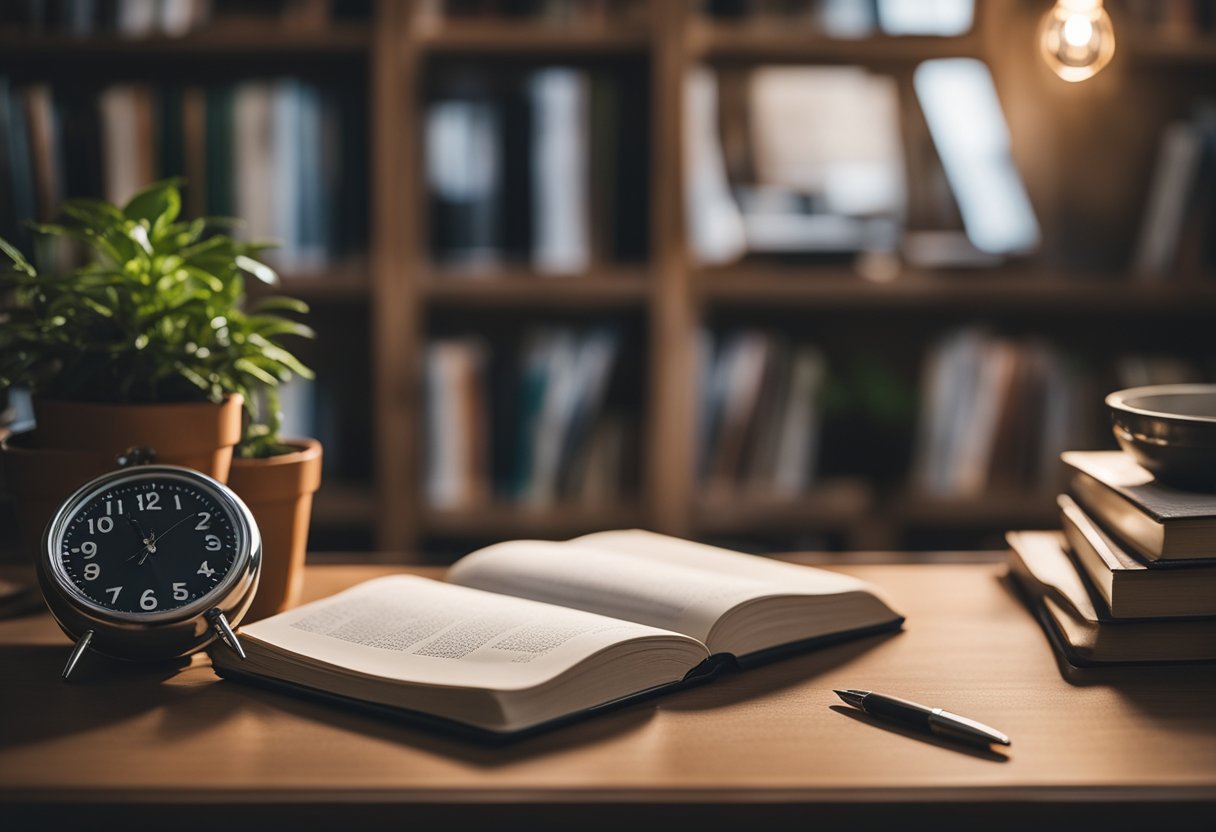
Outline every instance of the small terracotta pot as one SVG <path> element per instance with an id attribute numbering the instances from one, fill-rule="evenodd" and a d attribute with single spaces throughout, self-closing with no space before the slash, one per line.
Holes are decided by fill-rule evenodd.
<path id="1" fill-rule="evenodd" d="M 251 607 L 243 620 L 247 623 L 278 613 L 297 604 L 302 586 L 313 495 L 320 486 L 321 478 L 322 446 L 317 440 L 289 440 L 284 443 L 300 450 L 263 459 L 233 459 L 228 484 L 249 507 L 258 525 L 263 540 L 263 563 L 258 588 Z"/>
<path id="2" fill-rule="evenodd" d="M 221 403 L 115 405 L 35 400 L 36 430 L 8 436 L 0 445 L 0 468 L 7 493 L 14 499 L 25 552 L 33 564 L 44 527 L 60 504 L 82 484 L 116 468 L 116 457 L 132 447 L 153 448 L 158 463 L 185 466 L 226 482 L 234 448 L 240 437 L 243 399 L 234 394 Z"/>

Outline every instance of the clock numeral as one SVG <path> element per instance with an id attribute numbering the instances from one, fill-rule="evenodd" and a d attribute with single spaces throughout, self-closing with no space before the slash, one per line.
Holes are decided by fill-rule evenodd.
<path id="1" fill-rule="evenodd" d="M 144 591 L 140 597 L 139 601 L 140 607 L 144 610 L 148 611 L 156 609 L 158 605 L 153 589 L 149 588 Z"/>
<path id="2" fill-rule="evenodd" d="M 211 512 L 201 511 L 197 515 L 202 518 L 194 529 L 202 531 L 210 529 L 209 523 L 211 516 Z"/>
<path id="3" fill-rule="evenodd" d="M 87 521 L 90 534 L 101 533 L 108 533 L 112 531 L 114 527 L 114 522 L 112 518 L 107 516 L 102 516 L 95 521 L 91 517 Z"/>
<path id="4" fill-rule="evenodd" d="M 180 601 L 188 600 L 188 594 L 185 582 L 175 582 L 172 584 L 173 592 L 173 599 Z"/>
<path id="5" fill-rule="evenodd" d="M 105 589 L 105 592 L 111 593 L 111 604 L 116 604 L 118 599 L 119 595 L 123 588 L 123 586 L 119 586 L 111 587 Z"/>
<path id="6" fill-rule="evenodd" d="M 100 575 L 101 569 L 99 564 L 95 563 L 90 563 L 85 565 L 84 570 L 84 578 L 90 581 L 94 580 Z"/>
<path id="7" fill-rule="evenodd" d="M 182 506 L 181 507 L 180 495 L 174 494 L 173 496 L 176 510 L 181 510 Z"/>
<path id="8" fill-rule="evenodd" d="M 153 492 L 146 494 L 137 494 L 136 497 L 139 508 L 142 511 L 160 510 L 159 501 L 159 494 Z"/>
<path id="9" fill-rule="evenodd" d="M 80 545 L 80 550 L 83 554 L 84 558 L 89 559 L 93 557 L 97 554 L 98 548 L 96 543 L 92 541 L 85 541 Z"/>
<path id="10" fill-rule="evenodd" d="M 115 501 L 107 500 L 106 503 L 106 515 L 111 516 L 115 513 L 113 510 L 115 506 Z M 122 499 L 116 500 L 117 506 L 117 514 L 122 516 L 123 512 Z"/>
<path id="11" fill-rule="evenodd" d="M 206 577 L 212 577 L 216 571 L 209 566 L 207 561 L 203 561 L 197 571 L 197 574 L 203 575 Z"/>
<path id="12" fill-rule="evenodd" d="M 207 551 L 219 551 L 221 548 L 221 542 L 219 536 L 208 534 L 205 538 L 205 547 Z"/>

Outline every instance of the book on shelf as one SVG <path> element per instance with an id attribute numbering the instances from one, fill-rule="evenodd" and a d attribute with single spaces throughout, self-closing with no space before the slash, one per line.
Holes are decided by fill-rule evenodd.
<path id="1" fill-rule="evenodd" d="M 1125 550 L 1120 543 L 1098 525 L 1068 495 L 1060 495 L 1059 502 L 1064 532 L 1079 566 L 1099 593 L 1113 618 L 1178 617 L 1216 616 L 1216 562 L 1209 565 L 1179 565 L 1168 568 L 1144 563 Z"/>
<path id="2" fill-rule="evenodd" d="M 698 435 L 699 468 L 702 482 L 711 494 L 727 496 L 738 493 L 790 498 L 806 491 L 814 479 L 820 437 L 822 393 L 827 367 L 821 352 L 813 345 L 791 343 L 774 333 L 757 330 L 744 330 L 715 337 L 703 332 L 700 338 L 702 399 Z"/>
<path id="3" fill-rule="evenodd" d="M 1058 455 L 1066 448 L 1075 447 L 1088 420 L 1088 383 L 1059 351 L 1038 339 L 1001 338 L 975 326 L 949 333 L 930 348 L 923 363 L 920 407 L 913 454 L 912 478 L 917 488 L 929 494 L 945 497 L 973 496 L 995 487 L 1008 491 L 1046 491 L 1058 486 Z"/>
<path id="4" fill-rule="evenodd" d="M 427 345 L 425 356 L 425 391 L 426 469 L 425 492 L 428 503 L 438 508 L 477 504 L 488 497 L 489 451 L 487 444 L 487 408 L 482 398 L 485 392 L 486 345 L 478 337 L 435 339 Z"/>
<path id="5" fill-rule="evenodd" d="M 494 350 L 479 336 L 438 337 L 428 345 L 425 358 L 426 497 L 432 507 L 453 508 L 481 505 L 492 496 L 510 502 L 537 507 L 619 497 L 628 471 L 623 459 L 631 454 L 628 427 L 610 397 L 622 346 L 620 333 L 607 326 L 583 330 L 566 327 L 540 328 L 524 336 L 518 355 L 504 349 Z"/>
<path id="6" fill-rule="evenodd" d="M 491 740 L 524 735 L 636 699 L 694 683 L 727 668 L 741 668 L 829 642 L 898 629 L 903 621 L 876 589 L 852 577 L 738 553 L 642 531 L 602 532 L 565 542 L 509 541 L 477 551 L 456 562 L 442 582 L 413 576 L 388 576 L 241 628 L 240 633 L 248 658 L 242 661 L 228 651 L 214 650 L 213 661 L 220 675 L 252 679 Z"/>
<path id="7" fill-rule="evenodd" d="M 1055 648 L 1069 663 L 1078 666 L 1113 663 L 1147 663 L 1216 660 L 1216 618 L 1190 619 L 1117 619 L 1111 615 L 1102 598 L 1087 585 L 1069 555 L 1067 541 L 1058 531 L 1018 531 L 1006 535 L 1011 549 L 1009 565 L 1011 576 L 1018 584 Z"/>
<path id="8" fill-rule="evenodd" d="M 320 27 L 329 21 L 346 19 L 367 20 L 371 12 L 369 0 L 293 0 L 289 2 L 250 2 L 246 0 L 28 0 L 0 4 L 0 30 L 11 27 L 26 33 L 52 33 L 83 37 L 113 34 L 125 39 L 137 39 L 157 36 L 180 37 L 209 26 L 239 25 L 244 21 Z"/>
<path id="9" fill-rule="evenodd" d="M 241 216 L 240 235 L 279 243 L 265 255 L 273 264 L 302 274 L 366 249 L 366 134 L 368 119 L 358 96 L 340 95 L 338 89 L 288 77 L 273 81 L 251 80 L 235 85 L 200 86 L 152 83 L 109 84 L 95 94 L 74 92 L 44 84 L 0 84 L 0 171 L 11 185 L 0 190 L 0 235 L 20 240 L 23 221 L 51 221 L 60 202 L 67 197 L 101 197 L 120 205 L 155 179 L 186 176 L 185 205 L 188 215 Z"/>
<path id="10" fill-rule="evenodd" d="M 1119 451 L 1068 451 L 1060 458 L 1075 471 L 1071 484 L 1071 494 L 1084 510 L 1128 545 L 1135 555 L 1149 561 L 1179 561 L 1216 558 L 1216 499 L 1211 495 L 1180 490 L 1159 482 L 1127 454 Z"/>
<path id="11" fill-rule="evenodd" d="M 581 274 L 596 262 L 636 261 L 646 258 L 646 200 L 647 141 L 645 119 L 627 118 L 621 98 L 638 96 L 638 80 L 624 70 L 610 72 L 570 66 L 543 66 L 533 70 L 492 76 L 466 68 L 439 73 L 429 94 L 425 117 L 425 144 L 431 253 L 437 262 L 472 274 L 507 264 L 525 264 L 543 275 Z"/>
<path id="12" fill-rule="evenodd" d="M 1142 278 L 1164 280 L 1180 273 L 1210 273 L 1216 270 L 1216 246 L 1212 241 L 1216 226 L 1216 198 L 1211 194 L 1216 188 L 1216 105 L 1209 101 L 1196 107 L 1191 118 L 1170 123 L 1163 129 L 1140 229 L 1132 259 L 1132 271 Z"/>

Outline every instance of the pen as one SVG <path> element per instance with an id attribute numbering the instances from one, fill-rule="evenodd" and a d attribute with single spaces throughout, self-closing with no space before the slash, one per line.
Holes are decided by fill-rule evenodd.
<path id="1" fill-rule="evenodd" d="M 869 691 L 851 689 L 834 691 L 845 703 L 858 708 L 868 714 L 932 732 L 939 736 L 966 742 L 984 744 L 995 743 L 1008 746 L 1011 742 L 1007 735 L 977 721 L 965 718 L 938 708 L 931 708 L 905 700 Z"/>

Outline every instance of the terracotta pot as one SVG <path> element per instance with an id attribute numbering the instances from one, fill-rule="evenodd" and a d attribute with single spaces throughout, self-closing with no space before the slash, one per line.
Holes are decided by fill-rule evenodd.
<path id="1" fill-rule="evenodd" d="M 8 436 L 0 445 L 0 466 L 6 491 L 15 501 L 24 550 L 33 563 L 43 530 L 59 504 L 84 483 L 116 467 L 116 456 L 133 447 L 148 447 L 156 450 L 156 462 L 194 468 L 223 482 L 227 480 L 234 446 L 240 439 L 243 398 L 235 394 L 220 404 L 206 403 L 125 405 L 79 403 L 35 400 L 36 430 Z"/>
<path id="2" fill-rule="evenodd" d="M 290 440 L 284 443 L 300 449 L 294 452 L 263 459 L 233 459 L 228 483 L 251 510 L 260 530 L 263 542 L 263 563 L 258 588 L 251 608 L 242 621 L 249 622 L 283 611 L 298 603 L 302 585 L 313 495 L 320 486 L 321 478 L 322 446 L 317 440 Z"/>
<path id="3" fill-rule="evenodd" d="M 71 402 L 36 398 L 33 403 L 39 447 L 50 449 L 65 449 L 95 452 L 107 455 L 111 460 L 134 446 L 154 449 L 157 463 L 182 465 L 208 474 L 222 482 L 226 481 L 234 447 L 241 438 L 243 397 L 234 393 L 218 405 L 210 402 L 158 404 L 104 404 Z"/>

